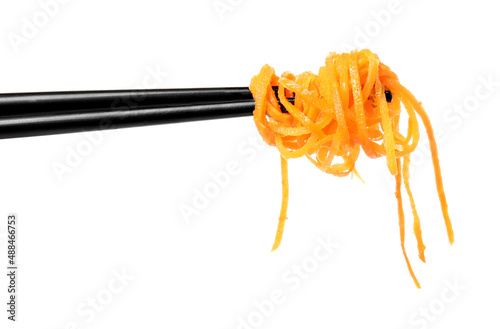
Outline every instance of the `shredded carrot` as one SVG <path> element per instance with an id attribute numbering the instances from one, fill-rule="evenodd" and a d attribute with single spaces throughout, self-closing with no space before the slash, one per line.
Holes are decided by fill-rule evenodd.
<path id="1" fill-rule="evenodd" d="M 278 226 L 272 250 L 276 250 L 280 245 L 286 220 L 289 194 L 288 181 L 288 159 L 305 156 L 322 171 L 341 177 L 354 174 L 361 179 L 355 165 L 361 150 L 370 158 L 386 157 L 388 171 L 395 177 L 401 245 L 407 266 L 416 286 L 421 287 L 412 269 L 404 247 L 405 236 L 404 217 L 401 189 L 403 181 L 409 198 L 414 219 L 413 230 L 416 237 L 420 259 L 425 263 L 424 249 L 420 221 L 409 185 L 410 154 L 417 146 L 419 139 L 418 116 L 423 122 L 429 141 L 434 169 L 436 186 L 450 244 L 454 242 L 454 237 L 444 191 L 435 138 L 429 118 L 420 103 L 399 81 L 397 75 L 381 62 L 376 54 L 365 49 L 342 54 L 330 53 L 317 75 L 311 72 L 305 72 L 296 76 L 287 71 L 278 77 L 272 67 L 264 65 L 259 74 L 253 77 L 250 86 L 255 101 L 254 120 L 260 134 L 267 144 L 277 147 L 281 156 L 282 186 L 282 203 Z M 408 126 L 405 136 L 398 129 L 403 106 L 408 116 Z M 285 114 L 281 109 L 281 105 L 286 109 Z M 277 94 L 272 87 L 278 87 Z M 293 103 L 288 97 L 294 97 Z"/>
<path id="2" fill-rule="evenodd" d="M 397 166 L 397 170 L 395 178 L 396 178 L 396 190 L 395 194 L 397 199 L 400 234 L 401 245 L 403 254 L 410 274 L 413 279 L 416 286 L 420 289 L 420 285 L 413 271 L 405 250 L 404 244 L 405 242 L 405 226 L 403 206 L 402 202 L 401 189 L 401 162 L 399 157 L 396 161 Z"/>
<path id="3" fill-rule="evenodd" d="M 282 155 L 281 158 L 282 183 L 282 202 L 279 220 L 277 231 L 274 243 L 272 249 L 272 251 L 276 250 L 279 246 L 281 242 L 285 224 L 287 217 L 287 211 L 289 194 L 288 179 L 288 165 L 287 160 Z"/>
<path id="4" fill-rule="evenodd" d="M 418 249 L 419 253 L 419 257 L 425 264 L 425 257 L 424 252 L 426 248 L 423 242 L 422 233 L 420 224 L 420 220 L 417 212 L 413 195 L 410 189 L 409 180 L 409 174 L 410 154 L 403 157 L 403 176 L 405 188 L 407 192 L 410 201 L 412 212 L 414 219 L 414 223 L 413 227 L 415 236 L 416 236 Z"/>

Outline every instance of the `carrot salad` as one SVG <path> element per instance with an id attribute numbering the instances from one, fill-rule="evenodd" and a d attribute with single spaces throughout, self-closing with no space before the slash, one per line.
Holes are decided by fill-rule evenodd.
<path id="1" fill-rule="evenodd" d="M 280 153 L 282 177 L 282 202 L 277 231 L 272 250 L 276 250 L 281 242 L 286 220 L 289 194 L 288 175 L 288 159 L 305 156 L 318 168 L 326 173 L 341 177 L 353 174 L 359 177 L 355 165 L 361 151 L 373 159 L 385 156 L 389 172 L 395 177 L 395 194 L 397 199 L 401 246 L 407 266 L 416 286 L 421 288 L 410 264 L 405 248 L 405 227 L 401 191 L 403 184 L 408 195 L 414 220 L 413 229 L 418 245 L 419 258 L 425 263 L 425 250 L 420 223 L 409 182 L 410 154 L 416 149 L 419 139 L 419 117 L 424 126 L 429 140 L 438 195 L 450 245 L 455 241 L 443 186 L 436 142 L 430 121 L 420 102 L 400 83 L 396 74 L 380 61 L 377 55 L 368 49 L 346 53 L 330 53 L 318 73 L 306 72 L 296 75 L 286 71 L 279 78 L 272 67 L 264 65 L 259 74 L 252 78 L 250 88 L 255 100 L 254 120 L 260 134 L 266 143 L 277 148 Z M 404 107 L 408 122 L 406 133 L 399 130 L 399 122 Z"/>

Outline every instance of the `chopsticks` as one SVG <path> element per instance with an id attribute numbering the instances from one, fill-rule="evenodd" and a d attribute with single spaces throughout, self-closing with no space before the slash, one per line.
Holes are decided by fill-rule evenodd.
<path id="1" fill-rule="evenodd" d="M 234 87 L 230 88 L 172 89 L 137 90 L 93 91 L 79 91 L 28 93 L 0 94 L 0 138 L 11 138 L 37 136 L 107 129 L 134 127 L 202 120 L 239 117 L 252 115 L 255 105 L 250 90 L 245 87 Z"/>

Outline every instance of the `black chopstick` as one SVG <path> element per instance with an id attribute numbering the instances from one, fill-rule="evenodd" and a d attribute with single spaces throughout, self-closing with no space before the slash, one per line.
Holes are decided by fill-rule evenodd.
<path id="1" fill-rule="evenodd" d="M 231 87 L 228 88 L 170 89 L 126 90 L 82 91 L 47 92 L 0 94 L 0 116 L 19 115 L 28 115 L 62 111 L 66 113 L 75 110 L 136 108 L 157 105 L 164 107 L 169 106 L 207 104 L 240 101 L 252 101 L 252 95 L 248 87 Z"/>
<path id="2" fill-rule="evenodd" d="M 153 106 L 124 109 L 96 109 L 80 111 L 69 111 L 68 113 L 52 112 L 42 114 L 0 117 L 0 138 L 4 139 L 9 138 L 28 137 L 99 130 L 147 126 L 153 125 L 182 122 L 251 116 L 256 105 L 253 101 L 242 102 L 180 106 L 171 106 L 167 107 Z"/>

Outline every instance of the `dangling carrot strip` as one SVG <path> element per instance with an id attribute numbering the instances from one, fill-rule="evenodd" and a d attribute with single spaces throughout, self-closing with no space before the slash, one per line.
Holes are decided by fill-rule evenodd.
<path id="1" fill-rule="evenodd" d="M 409 183 L 409 179 L 410 171 L 409 173 L 410 158 L 409 154 L 403 158 L 403 177 L 405 188 L 407 192 L 410 201 L 412 212 L 414 219 L 414 223 L 413 227 L 414 231 L 417 241 L 419 254 L 419 258 L 425 263 L 425 257 L 424 252 L 426 248 L 423 242 L 422 233 L 420 223 L 420 219 L 417 212 L 413 196 L 410 187 Z"/>
<path id="2" fill-rule="evenodd" d="M 400 234 L 401 245 L 405 260 L 410 274 L 413 279 L 416 286 L 420 289 L 420 285 L 415 275 L 408 259 L 404 245 L 405 241 L 405 231 L 404 214 L 402 202 L 401 191 L 401 161 L 398 157 L 397 161 L 396 185 L 396 190 L 395 194 L 397 199 Z"/>
<path id="3" fill-rule="evenodd" d="M 286 219 L 287 219 L 287 211 L 289 194 L 288 173 L 288 164 L 286 159 L 281 156 L 281 161 L 282 183 L 282 203 L 280 212 L 279 221 L 274 243 L 272 249 L 272 251 L 276 250 L 280 245 L 282 238 L 283 233 Z"/>

